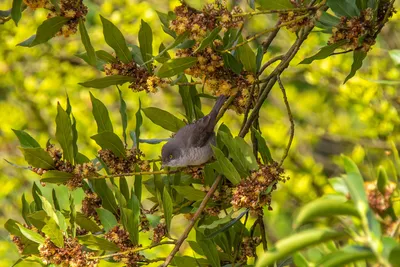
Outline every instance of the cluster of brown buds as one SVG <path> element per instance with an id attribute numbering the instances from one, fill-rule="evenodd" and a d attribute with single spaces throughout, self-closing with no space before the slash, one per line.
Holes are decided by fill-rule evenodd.
<path id="1" fill-rule="evenodd" d="M 185 73 L 192 76 L 204 80 L 205 88 L 215 96 L 223 95 L 228 96 L 237 95 L 236 99 L 233 103 L 233 106 L 239 114 L 244 112 L 246 105 L 250 96 L 249 90 L 255 81 L 254 75 L 246 71 L 242 71 L 239 75 L 230 69 L 224 67 L 224 62 L 220 53 L 216 51 L 211 47 L 207 47 L 205 50 L 195 52 L 195 47 L 183 49 L 177 51 L 177 57 L 197 57 L 197 63 L 193 66 L 185 70 Z M 214 40 L 214 46 L 220 45 L 220 40 Z"/>
<path id="2" fill-rule="evenodd" d="M 67 23 L 64 25 L 62 27 L 56 35 L 61 36 L 68 37 L 73 34 L 77 33 L 78 24 L 80 19 L 84 20 L 86 15 L 88 11 L 87 6 L 83 5 L 83 0 L 60 0 L 58 7 L 54 6 L 50 0 L 24 0 L 25 4 L 32 9 L 43 8 L 47 9 L 50 11 L 47 16 L 47 18 L 51 18 L 59 16 L 64 17 L 69 19 Z"/>
<path id="3" fill-rule="evenodd" d="M 373 37 L 376 31 L 376 23 L 374 17 L 373 10 L 370 8 L 362 11 L 360 16 L 356 17 L 349 18 L 345 17 L 341 17 L 340 23 L 336 27 L 332 28 L 332 35 L 327 44 L 333 44 L 343 40 L 349 41 L 343 46 L 346 49 L 351 49 L 353 50 L 362 47 L 363 50 L 367 52 L 371 46 L 375 44 L 375 38 Z"/>
<path id="4" fill-rule="evenodd" d="M 306 14 L 310 12 L 308 11 L 289 11 L 291 12 L 284 13 L 280 13 L 279 15 L 279 19 L 281 23 L 290 23 L 285 27 L 292 32 L 296 32 L 302 28 L 305 27 L 311 27 L 313 26 L 315 22 L 314 18 L 311 14 L 309 15 Z"/>
<path id="5" fill-rule="evenodd" d="M 92 259 L 90 258 L 96 255 L 92 252 L 85 251 L 83 245 L 79 244 L 77 239 L 67 238 L 64 237 L 65 246 L 62 248 L 57 247 L 48 237 L 43 244 L 39 246 L 40 257 L 45 264 L 54 264 L 60 266 L 69 266 L 84 267 L 88 266 L 90 267 L 94 267 L 98 265 L 98 259 Z"/>
<path id="6" fill-rule="evenodd" d="M 152 242 L 155 244 L 160 243 L 161 240 L 166 236 L 167 232 L 166 224 L 164 222 L 160 222 L 153 230 L 153 235 Z"/>
<path id="7" fill-rule="evenodd" d="M 112 75 L 120 75 L 132 77 L 134 81 L 131 82 L 129 86 L 132 90 L 134 92 L 146 91 L 148 93 L 156 93 L 159 87 L 163 88 L 167 85 L 167 81 L 156 76 L 151 74 L 144 66 L 140 66 L 135 62 L 133 61 L 129 63 L 124 63 L 118 59 L 117 62 L 112 63 L 108 63 L 104 65 L 104 71 L 107 76 Z"/>
<path id="8" fill-rule="evenodd" d="M 62 154 L 61 150 L 57 148 L 52 144 L 47 144 L 46 150 L 52 158 L 55 166 L 55 170 L 63 172 L 72 173 L 74 176 L 65 183 L 70 189 L 74 189 L 82 186 L 84 178 L 91 177 L 96 175 L 96 168 L 92 162 L 74 165 L 68 161 L 62 159 Z M 32 167 L 31 170 L 39 175 L 43 175 L 48 170 L 40 168 Z M 45 187 L 45 182 L 41 184 Z"/>
<path id="9" fill-rule="evenodd" d="M 240 255 L 240 261 L 244 261 L 243 262 L 247 261 L 247 258 L 250 257 L 255 257 L 256 255 L 256 250 L 257 246 L 261 243 L 261 238 L 259 237 L 244 237 L 241 244 Z"/>
<path id="10" fill-rule="evenodd" d="M 81 212 L 88 218 L 93 218 L 98 222 L 100 222 L 96 209 L 101 207 L 102 203 L 102 201 L 100 197 L 95 193 L 94 193 L 89 190 L 85 191 L 85 197 L 82 202 Z"/>
<path id="11" fill-rule="evenodd" d="M 128 251 L 132 251 L 126 254 L 121 254 L 113 256 L 113 261 L 121 261 L 128 266 L 137 266 L 137 263 L 145 260 L 145 257 L 137 252 L 133 252 L 134 249 L 139 247 L 133 245 L 129 237 L 129 233 L 119 226 L 116 226 L 109 231 L 109 232 L 105 234 L 105 238 L 109 241 L 114 243 L 119 247 L 121 252 Z"/>
<path id="12" fill-rule="evenodd" d="M 108 169 L 111 174 L 119 174 L 126 173 L 135 172 L 135 166 L 139 166 L 142 171 L 149 171 L 150 167 L 149 162 L 140 158 L 145 157 L 145 156 L 141 151 L 135 148 L 126 150 L 126 157 L 124 158 L 116 156 L 111 150 L 99 150 L 98 153 L 99 158 L 104 162 Z"/>
<path id="13" fill-rule="evenodd" d="M 276 184 L 280 181 L 285 182 L 288 178 L 283 176 L 284 172 L 282 168 L 278 166 L 278 163 L 274 162 L 265 166 L 260 166 L 259 170 L 252 172 L 250 176 L 240 182 L 233 190 L 233 194 L 232 198 L 231 203 L 236 210 L 243 208 L 248 208 L 256 212 L 261 210 L 263 206 L 268 206 L 268 210 L 272 210 L 271 203 L 271 194 L 276 188 Z"/>
<path id="14" fill-rule="evenodd" d="M 396 187 L 396 183 L 390 183 L 386 186 L 384 194 L 383 194 L 378 190 L 377 186 L 376 181 L 373 181 L 369 182 L 364 182 L 364 186 L 368 199 L 369 204 L 372 209 L 377 213 L 381 215 L 383 215 L 386 211 L 391 205 L 391 203 L 390 199 Z"/>
<path id="15" fill-rule="evenodd" d="M 174 11 L 176 18 L 170 22 L 170 29 L 174 31 L 179 35 L 189 31 L 191 39 L 198 41 L 202 40 L 206 36 L 207 32 L 212 30 L 220 26 L 225 31 L 231 28 L 240 28 L 243 24 L 243 17 L 236 15 L 242 13 L 242 10 L 237 5 L 230 13 L 227 8 L 225 1 L 217 1 L 213 4 L 208 4 L 200 11 L 190 7 L 184 3 L 180 6 L 176 7 Z"/>

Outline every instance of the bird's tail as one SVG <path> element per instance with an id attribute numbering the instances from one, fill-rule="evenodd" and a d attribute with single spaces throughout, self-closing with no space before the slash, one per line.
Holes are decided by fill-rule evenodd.
<path id="1" fill-rule="evenodd" d="M 218 114 L 220 110 L 224 104 L 228 97 L 222 95 L 217 98 L 217 99 L 214 106 L 208 116 L 209 116 L 209 121 L 208 123 L 209 127 L 208 131 L 213 131 L 214 127 L 217 122 L 216 119 Z"/>

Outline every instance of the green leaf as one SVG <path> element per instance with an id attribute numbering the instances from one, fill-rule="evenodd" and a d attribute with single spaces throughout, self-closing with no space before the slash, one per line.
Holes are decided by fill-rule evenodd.
<path id="1" fill-rule="evenodd" d="M 115 198 L 113 193 L 109 187 L 104 179 L 95 179 L 90 181 L 94 189 L 95 193 L 97 193 L 102 200 L 102 206 L 114 214 L 117 214 L 117 206 Z"/>
<path id="2" fill-rule="evenodd" d="M 150 61 L 153 57 L 152 46 L 153 38 L 152 34 L 152 30 L 151 28 L 145 21 L 141 20 L 141 24 L 138 36 L 140 48 L 141 53 L 143 61 L 146 62 Z M 149 71 L 151 71 L 151 63 L 147 63 L 146 66 Z"/>
<path id="3" fill-rule="evenodd" d="M 348 196 L 349 194 L 349 190 L 347 187 L 345 180 L 341 177 L 336 177 L 338 178 L 329 178 L 328 181 L 335 191 L 345 196 Z"/>
<path id="4" fill-rule="evenodd" d="M 113 48 L 117 56 L 122 62 L 127 64 L 131 62 L 132 60 L 132 56 L 130 51 L 129 50 L 124 37 L 120 30 L 116 27 L 113 23 L 101 16 L 100 16 L 103 26 L 103 33 L 106 43 L 112 48 Z"/>
<path id="5" fill-rule="evenodd" d="M 135 145 L 138 150 L 139 148 L 139 144 L 140 132 L 140 128 L 142 124 L 143 120 L 141 112 L 141 102 L 139 97 L 139 105 L 138 110 L 135 115 L 136 118 L 135 133 L 134 145 Z"/>
<path id="6" fill-rule="evenodd" d="M 41 196 L 39 196 L 41 200 L 43 209 L 50 218 L 54 220 L 57 224 L 58 225 L 60 225 L 60 222 L 55 210 L 54 209 L 52 205 L 45 197 Z"/>
<path id="7" fill-rule="evenodd" d="M 262 136 L 260 132 L 253 127 L 251 129 L 255 136 L 257 140 L 258 148 L 260 149 L 258 149 L 264 164 L 270 163 L 274 162 L 273 161 L 270 150 L 269 149 L 265 140 Z"/>
<path id="8" fill-rule="evenodd" d="M 211 44 L 218 35 L 222 28 L 223 27 L 218 27 L 209 32 L 208 34 L 201 42 L 197 49 L 193 52 L 195 53 L 204 49 Z"/>
<path id="9" fill-rule="evenodd" d="M 71 124 L 72 130 L 72 143 L 73 149 L 74 161 L 76 164 L 76 158 L 79 152 L 78 151 L 77 141 L 78 139 L 78 133 L 76 127 L 76 120 L 72 113 L 71 115 L 72 121 L 72 126 Z"/>
<path id="10" fill-rule="evenodd" d="M 22 217 L 23 217 L 25 222 L 30 226 L 31 224 L 27 216 L 30 214 L 30 209 L 29 204 L 26 200 L 25 198 L 25 194 L 23 194 L 21 198 L 22 208 Z"/>
<path id="11" fill-rule="evenodd" d="M 48 169 L 53 169 L 54 167 L 54 162 L 52 158 L 44 149 L 40 148 L 27 148 L 19 147 L 24 156 L 26 161 L 32 166 L 37 168 Z"/>
<path id="12" fill-rule="evenodd" d="M 248 72 L 256 73 L 257 68 L 256 63 L 256 56 L 255 54 L 248 43 L 237 48 L 237 53 L 238 51 L 239 58 L 243 65 L 245 70 L 250 71 Z M 242 41 L 242 38 L 239 38 L 240 42 Z"/>
<path id="13" fill-rule="evenodd" d="M 86 82 L 80 83 L 79 84 L 85 87 L 89 87 L 101 89 L 99 88 L 105 88 L 112 85 L 119 85 L 123 84 L 127 82 L 132 82 L 134 81 L 134 77 L 119 75 L 110 75 L 112 76 L 108 76 L 96 79 L 91 80 Z"/>
<path id="14" fill-rule="evenodd" d="M 232 182 L 233 186 L 239 183 L 241 179 L 239 174 L 238 172 L 232 163 L 228 160 L 220 149 L 216 147 L 212 146 L 213 151 L 217 161 L 209 165 L 213 168 L 219 173 L 224 175 L 228 180 Z"/>
<path id="15" fill-rule="evenodd" d="M 100 221 L 104 228 L 104 231 L 107 232 L 111 230 L 114 227 L 118 225 L 118 223 L 113 213 L 108 210 L 101 208 L 97 208 L 96 211 L 99 217 Z"/>
<path id="16" fill-rule="evenodd" d="M 185 126 L 185 123 L 181 120 L 176 117 L 172 114 L 168 112 L 158 108 L 154 107 L 150 107 L 148 108 L 144 108 L 142 109 L 145 115 L 155 124 L 167 130 L 174 132 L 176 132 L 181 128 Z"/>
<path id="17" fill-rule="evenodd" d="M 255 267 L 268 266 L 296 252 L 311 246 L 331 240 L 337 239 L 346 236 L 346 234 L 344 231 L 340 232 L 329 229 L 319 229 L 313 228 L 292 235 L 277 242 L 274 250 L 268 251 L 263 253 L 257 262 Z"/>
<path id="18" fill-rule="evenodd" d="M 134 188 L 134 193 L 136 196 L 139 202 L 141 202 L 142 194 L 142 176 L 140 175 L 135 175 Z M 138 172 L 140 172 L 141 171 L 138 165 L 135 166 L 135 171 Z"/>
<path id="19" fill-rule="evenodd" d="M 200 226 L 199 228 L 209 229 L 213 229 L 219 226 L 230 222 L 232 219 L 230 215 L 228 215 L 223 218 L 213 221 L 212 223 L 207 225 L 205 224 Z"/>
<path id="20" fill-rule="evenodd" d="M 59 102 L 57 106 L 56 127 L 56 137 L 62 148 L 63 152 L 63 158 L 68 161 L 72 164 L 74 163 L 73 138 L 71 121 L 69 116 L 66 111 L 64 111 Z"/>
<path id="21" fill-rule="evenodd" d="M 51 218 L 42 229 L 41 231 L 46 234 L 46 236 L 50 238 L 50 239 L 57 247 L 62 248 L 64 247 L 64 241 L 63 234 L 56 222 Z"/>
<path id="22" fill-rule="evenodd" d="M 241 73 L 243 68 L 243 64 L 236 59 L 232 54 L 228 53 L 223 53 L 222 56 L 224 61 L 224 65 L 229 68 L 234 72 L 237 74 L 239 74 Z"/>
<path id="23" fill-rule="evenodd" d="M 319 52 L 314 55 L 303 60 L 298 64 L 309 64 L 313 62 L 315 60 L 319 60 L 324 59 L 330 56 L 335 50 L 348 42 L 347 40 L 342 40 L 338 42 L 327 46 L 322 47 Z"/>
<path id="24" fill-rule="evenodd" d="M 394 49 L 389 51 L 389 55 L 392 59 L 393 61 L 396 65 L 400 65 L 400 50 L 398 49 Z"/>
<path id="25" fill-rule="evenodd" d="M 79 242 L 79 243 L 92 250 L 108 251 L 115 252 L 113 251 L 118 251 L 120 250 L 117 245 L 103 238 L 98 237 L 91 234 L 87 234 L 89 235 L 78 236 L 77 238 Z"/>
<path id="26" fill-rule="evenodd" d="M 201 232 L 197 231 L 196 234 L 196 240 L 198 244 L 201 248 L 203 250 L 204 254 L 208 260 L 212 267 L 220 267 L 220 261 L 215 243 L 211 240 L 205 239 L 204 235 Z"/>
<path id="27" fill-rule="evenodd" d="M 22 130 L 18 130 L 12 129 L 15 134 L 19 140 L 21 147 L 26 148 L 40 148 L 40 146 L 38 142 L 27 133 L 26 132 Z"/>
<path id="28" fill-rule="evenodd" d="M 350 193 L 351 197 L 355 204 L 360 214 L 365 215 L 368 208 L 368 202 L 366 194 L 364 188 L 364 181 L 355 163 L 348 157 L 342 155 L 342 157 L 347 175 L 348 176 L 344 179 L 346 183 Z"/>
<path id="29" fill-rule="evenodd" d="M 170 232 L 172 216 L 173 214 L 173 203 L 171 198 L 166 187 L 164 187 L 163 196 L 163 210 L 165 218 L 165 221 L 168 233 Z"/>
<path id="30" fill-rule="evenodd" d="M 389 180 L 386 171 L 383 166 L 379 166 L 378 171 L 378 177 L 377 184 L 378 190 L 382 193 L 380 194 L 385 195 L 387 185 L 389 184 Z"/>
<path id="31" fill-rule="evenodd" d="M 65 183 L 75 175 L 71 173 L 54 170 L 50 170 L 52 171 L 46 171 L 42 176 L 41 182 L 52 183 L 62 184 Z"/>
<path id="32" fill-rule="evenodd" d="M 297 228 L 307 222 L 311 221 L 316 218 L 320 217 L 343 216 L 352 216 L 359 217 L 358 211 L 351 203 L 347 203 L 336 199 L 327 199 L 321 198 L 323 199 L 318 199 L 308 203 L 300 209 L 300 211 L 296 218 L 294 223 L 294 227 Z"/>
<path id="33" fill-rule="evenodd" d="M 362 50 L 355 50 L 353 54 L 353 62 L 351 68 L 351 70 L 347 77 L 345 79 L 344 83 L 345 83 L 356 74 L 356 73 L 362 66 L 363 60 L 366 58 L 367 54 L 368 53 Z"/>
<path id="34" fill-rule="evenodd" d="M 163 25 L 162 26 L 164 32 L 168 34 L 174 38 L 176 38 L 176 34 L 173 30 L 169 29 L 170 18 L 169 18 L 168 14 L 163 13 L 158 11 L 156 11 L 158 16 L 160 20 Z"/>
<path id="35" fill-rule="evenodd" d="M 74 201 L 73 194 L 69 195 L 69 202 L 70 216 L 69 220 L 71 227 L 71 233 L 73 238 L 77 237 L 76 236 L 76 232 L 77 226 L 76 222 L 77 214 Z"/>
<path id="36" fill-rule="evenodd" d="M 325 26 L 327 26 L 325 27 L 331 30 L 333 26 L 334 27 L 340 23 L 340 19 L 337 17 L 328 13 L 325 11 L 323 11 L 318 21 L 319 22 Z"/>
<path id="37" fill-rule="evenodd" d="M 106 62 L 112 63 L 116 63 L 117 61 L 117 59 L 109 53 L 103 50 L 97 50 L 95 53 L 97 58 L 98 58 Z"/>
<path id="38" fill-rule="evenodd" d="M 206 193 L 202 191 L 195 189 L 191 186 L 172 186 L 178 193 L 186 198 L 186 199 L 194 201 L 202 200 L 205 197 Z"/>
<path id="39" fill-rule="evenodd" d="M 69 18 L 58 16 L 56 17 L 50 18 L 46 20 L 39 26 L 37 30 L 36 35 L 31 36 L 31 37 L 23 42 L 19 43 L 18 46 L 31 47 L 35 46 L 39 44 L 47 42 L 49 40 L 55 36 L 55 35 L 68 20 L 69 22 L 70 18 Z"/>
<path id="40" fill-rule="evenodd" d="M 120 107 L 119 111 L 121 116 L 123 132 L 123 136 L 125 145 L 127 144 L 127 138 L 126 131 L 128 119 L 127 118 L 127 110 L 126 103 L 123 98 L 121 90 L 118 88 L 119 95 L 120 99 Z"/>
<path id="41" fill-rule="evenodd" d="M 196 258 L 188 256 L 175 256 L 172 261 L 173 264 L 178 267 L 187 267 L 191 266 L 202 267 L 206 267 L 210 266 L 208 261 L 206 259 L 202 258 Z"/>
<path id="42" fill-rule="evenodd" d="M 27 238 L 32 241 L 36 243 L 43 244 L 45 240 L 46 239 L 39 234 L 40 233 L 35 232 L 32 230 L 28 229 L 25 227 L 19 224 L 17 224 L 18 227 L 22 234 Z"/>
<path id="43" fill-rule="evenodd" d="M 50 218 L 43 209 L 38 211 L 36 211 L 28 215 L 28 218 L 32 225 L 36 227 L 38 230 L 42 229 Z M 33 204 L 34 204 L 34 202 L 30 203 Z M 31 209 L 32 211 L 32 207 L 30 207 Z"/>
<path id="44" fill-rule="evenodd" d="M 83 229 L 85 229 L 90 232 L 95 233 L 101 232 L 102 230 L 97 224 L 96 222 L 89 218 L 88 218 L 83 214 L 79 212 L 77 212 L 76 215 L 76 224 Z"/>
<path id="45" fill-rule="evenodd" d="M 79 22 L 79 31 L 81 36 L 81 40 L 87 52 L 89 64 L 93 66 L 96 66 L 96 62 L 97 60 L 95 51 L 91 43 L 90 38 L 87 31 L 83 20 L 80 17 Z"/>
<path id="46" fill-rule="evenodd" d="M 97 124 L 98 129 L 98 133 L 107 132 L 113 132 L 113 128 L 112 123 L 110 119 L 108 111 L 106 107 L 99 99 L 95 98 L 91 92 L 90 91 L 90 95 L 92 104 L 92 112 Z"/>
<path id="47" fill-rule="evenodd" d="M 351 247 L 346 247 L 340 250 L 329 254 L 322 257 L 315 266 L 327 267 L 342 266 L 348 266 L 352 263 L 359 261 L 367 261 L 369 262 L 374 261 L 375 257 L 374 253 L 368 248 L 364 247 L 353 246 Z"/>
<path id="48" fill-rule="evenodd" d="M 169 60 L 163 64 L 159 70 L 157 71 L 156 75 L 161 78 L 168 78 L 181 73 L 185 70 L 193 66 L 197 63 L 197 58 L 195 57 L 183 57 L 181 58 L 177 58 Z"/>
<path id="49" fill-rule="evenodd" d="M 34 182 L 32 186 L 32 195 L 34 199 L 34 202 L 36 206 L 36 210 L 42 210 L 42 202 L 40 196 L 42 196 L 42 193 L 40 189 L 35 182 Z M 36 211 L 34 210 L 31 208 L 32 211 Z"/>
<path id="50" fill-rule="evenodd" d="M 288 9 L 292 9 L 293 7 L 293 6 L 290 0 L 273 0 L 275 1 L 267 0 L 256 0 L 256 2 L 260 5 L 262 9 L 273 10 Z"/>
<path id="51" fill-rule="evenodd" d="M 360 15 L 360 11 L 357 6 L 356 4 L 356 0 L 328 0 L 327 2 L 327 6 L 330 7 L 333 12 L 339 17 L 344 16 L 351 18 L 352 17 L 358 16 Z"/>
<path id="52" fill-rule="evenodd" d="M 16 26 L 18 26 L 18 23 L 21 18 L 22 14 L 22 0 L 13 0 L 12 4 L 11 13 L 11 17 L 13 21 L 14 21 Z"/>
<path id="53" fill-rule="evenodd" d="M 139 243 L 139 234 L 140 214 L 140 203 L 137 198 L 133 193 L 132 197 L 128 203 L 128 208 L 129 208 L 128 212 L 125 210 L 127 216 L 128 222 L 128 228 L 130 239 L 134 245 L 138 245 Z"/>
<path id="54" fill-rule="evenodd" d="M 131 48 L 131 51 L 134 62 L 141 66 L 144 65 L 144 62 L 142 57 L 140 48 L 136 45 L 129 44 L 128 46 Z"/>
<path id="55" fill-rule="evenodd" d="M 92 136 L 91 135 L 91 139 L 95 140 L 98 145 L 103 149 L 108 149 L 112 151 L 116 156 L 126 158 L 125 148 L 124 147 L 123 143 L 119 137 L 114 133 L 110 132 L 103 132 L 96 135 Z"/>
<path id="56" fill-rule="evenodd" d="M 397 182 L 399 177 L 398 176 L 400 173 L 400 158 L 399 153 L 397 149 L 396 145 L 392 140 L 391 143 L 391 148 L 393 155 L 394 161 L 395 162 L 391 161 L 391 164 L 394 165 L 394 171 L 395 177 L 394 177 L 396 182 Z"/>
<path id="57" fill-rule="evenodd" d="M 126 200 L 127 202 L 130 198 L 129 187 L 127 181 L 125 177 L 120 177 L 119 180 L 119 188 L 122 194 Z"/>

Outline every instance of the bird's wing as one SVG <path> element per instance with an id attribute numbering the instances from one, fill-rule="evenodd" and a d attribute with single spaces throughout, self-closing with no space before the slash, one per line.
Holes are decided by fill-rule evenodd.
<path id="1" fill-rule="evenodd" d="M 187 147 L 202 147 L 206 145 L 209 140 L 214 134 L 213 127 L 210 127 L 210 116 L 206 116 L 191 124 L 187 125 L 179 130 L 176 134 L 174 138 L 180 140 L 184 140 L 186 141 L 184 145 Z"/>

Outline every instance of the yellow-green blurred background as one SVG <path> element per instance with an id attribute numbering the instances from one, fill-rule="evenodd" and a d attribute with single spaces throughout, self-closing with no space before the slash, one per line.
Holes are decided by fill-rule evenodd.
<path id="1" fill-rule="evenodd" d="M 274 192 L 272 205 L 274 210 L 266 214 L 268 238 L 272 242 L 290 233 L 293 211 L 299 206 L 330 190 L 326 179 L 341 174 L 339 155 L 343 153 L 352 157 L 367 179 L 376 179 L 376 168 L 379 164 L 388 165 L 390 141 L 399 144 L 400 70 L 400 60 L 389 57 L 389 51 L 400 48 L 400 14 L 396 14 L 383 30 L 357 75 L 343 86 L 343 82 L 349 71 L 352 61 L 352 54 L 339 55 L 307 65 L 296 65 L 303 59 L 313 54 L 324 45 L 329 37 L 316 31 L 312 33 L 282 78 L 287 90 L 296 125 L 296 131 L 293 145 L 284 167 L 291 179 Z M 31 185 L 40 178 L 30 171 L 15 168 L 6 163 L 3 158 L 20 165 L 26 164 L 18 148 L 19 144 L 11 129 L 25 129 L 44 146 L 49 137 L 54 140 L 56 107 L 58 101 L 65 107 L 67 92 L 71 100 L 79 134 L 79 150 L 92 159 L 96 154 L 97 146 L 89 137 L 97 132 L 92 114 L 88 89 L 77 84 L 103 75 L 73 55 L 85 51 L 78 34 L 66 38 L 54 38 L 48 43 L 31 48 L 17 47 L 16 44 L 30 37 L 46 17 L 45 9 L 24 11 L 18 27 L 11 20 L 0 27 L 0 210 L 0 266 L 9 266 L 19 258 L 16 247 L 12 244 L 3 226 L 9 217 L 20 221 L 20 197 L 25 191 L 29 202 Z M 105 17 L 118 26 L 130 43 L 136 43 L 141 18 L 151 25 L 154 35 L 154 50 L 157 51 L 160 42 L 169 43 L 172 39 L 163 32 L 155 10 L 166 12 L 178 5 L 179 1 L 145 1 L 129 0 L 106 1 L 85 1 L 89 9 L 86 25 L 93 44 L 96 50 L 102 49 L 111 52 L 104 42 L 99 14 Z M 270 147 L 274 158 L 280 159 L 288 139 L 289 122 L 279 88 L 275 87 L 262 110 L 260 119 L 262 131 Z M 178 116 L 184 112 L 177 88 L 168 88 L 156 94 L 132 93 L 126 85 L 121 87 L 127 104 L 129 117 L 128 130 L 134 129 L 139 97 L 144 107 L 155 106 L 166 110 Z M 114 86 L 103 90 L 91 89 L 92 93 L 107 105 L 117 134 L 122 132 L 119 110 L 118 92 Z M 282 30 L 264 57 L 264 61 L 285 51 L 296 36 L 287 30 Z M 249 35 L 274 25 L 276 16 L 254 16 L 246 25 L 245 35 Z M 144 118 L 141 138 L 166 138 L 171 134 Z M 229 110 L 222 120 L 236 135 L 242 117 Z M 148 158 L 157 158 L 160 153 L 160 145 L 145 145 L 141 146 Z M 0 2 L 0 10 L 9 10 L 13 1 L 5 0 Z M 204 99 L 204 112 L 208 111 L 211 103 Z M 204 1 L 187 1 L 198 6 Z M 244 0 L 243 7 L 250 11 Z"/>

